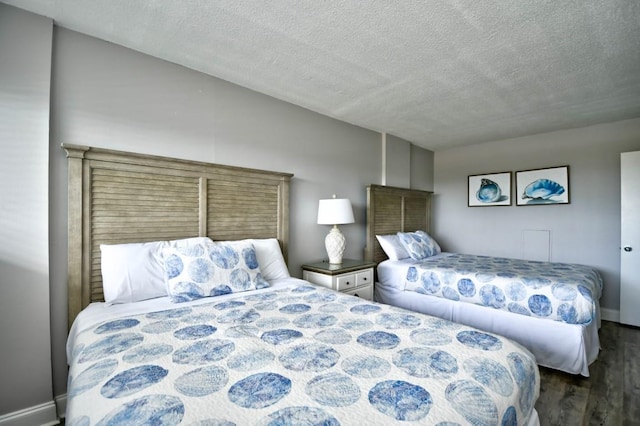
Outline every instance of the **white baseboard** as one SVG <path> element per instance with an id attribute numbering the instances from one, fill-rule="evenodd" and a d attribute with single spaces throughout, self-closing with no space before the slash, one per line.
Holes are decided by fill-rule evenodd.
<path id="1" fill-rule="evenodd" d="M 0 416 L 0 426 L 32 426 L 36 425 L 45 426 L 59 425 L 58 417 L 56 411 L 56 405 L 54 401 L 49 401 L 49 402 Z"/>
<path id="2" fill-rule="evenodd" d="M 60 418 L 65 418 L 67 401 L 67 394 L 63 394 L 55 397 L 55 403 L 57 411 L 57 416 Z"/>
<path id="3" fill-rule="evenodd" d="M 615 322 L 620 322 L 620 311 L 618 310 L 609 309 L 605 308 L 601 308 L 600 310 L 601 312 L 601 316 L 602 320 L 610 321 Z"/>

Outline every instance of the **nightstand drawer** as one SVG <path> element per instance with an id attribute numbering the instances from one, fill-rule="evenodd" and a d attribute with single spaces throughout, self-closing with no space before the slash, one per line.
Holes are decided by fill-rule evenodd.
<path id="1" fill-rule="evenodd" d="M 359 287 L 350 291 L 346 291 L 343 293 L 347 294 L 371 301 L 373 301 L 373 285 L 363 287 Z"/>
<path id="2" fill-rule="evenodd" d="M 358 260 L 343 259 L 343 263 L 339 265 L 331 264 L 326 261 L 302 265 L 303 279 L 315 284 L 323 286 L 343 293 L 355 295 L 369 300 L 373 300 L 374 279 L 374 270 L 376 263 Z"/>
<path id="3" fill-rule="evenodd" d="M 373 282 L 373 269 L 369 269 L 364 271 L 356 273 L 356 286 L 360 286 L 369 284 Z"/>
<path id="4" fill-rule="evenodd" d="M 336 276 L 336 289 L 339 291 L 346 291 L 350 290 L 354 288 L 358 285 L 356 279 L 356 274 L 350 274 L 346 275 Z"/>

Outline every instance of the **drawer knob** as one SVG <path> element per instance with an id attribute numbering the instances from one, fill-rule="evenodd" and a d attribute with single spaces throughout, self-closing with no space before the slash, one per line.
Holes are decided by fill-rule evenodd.
<path id="1" fill-rule="evenodd" d="M 364 276 L 363 281 L 367 281 L 367 277 L 365 277 Z"/>
<path id="2" fill-rule="evenodd" d="M 359 294 L 355 293 L 354 296 L 356 297 L 360 297 Z"/>

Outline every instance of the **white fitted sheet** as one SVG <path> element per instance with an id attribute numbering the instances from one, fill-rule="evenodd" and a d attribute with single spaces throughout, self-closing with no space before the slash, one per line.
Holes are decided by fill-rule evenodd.
<path id="1" fill-rule="evenodd" d="M 378 281 L 375 287 L 375 301 L 435 316 L 455 322 L 471 326 L 507 337 L 523 345 L 533 353 L 539 365 L 574 374 L 589 376 L 589 365 L 597 359 L 600 347 L 598 332 L 601 320 L 599 309 L 597 315 L 597 320 L 587 326 L 568 324 L 556 321 L 531 317 L 462 302 L 458 302 L 410 291 L 399 289 L 398 284 L 388 280 L 390 274 L 386 274 L 378 267 Z"/>

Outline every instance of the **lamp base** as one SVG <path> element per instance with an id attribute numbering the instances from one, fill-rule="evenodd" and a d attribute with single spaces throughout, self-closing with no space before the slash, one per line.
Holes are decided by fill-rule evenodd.
<path id="1" fill-rule="evenodd" d="M 338 225 L 334 225 L 334 226 L 327 235 L 325 239 L 325 246 L 329 259 L 329 264 L 341 264 L 342 262 L 343 255 L 346 245 L 346 241 L 344 236 L 337 226 Z"/>

